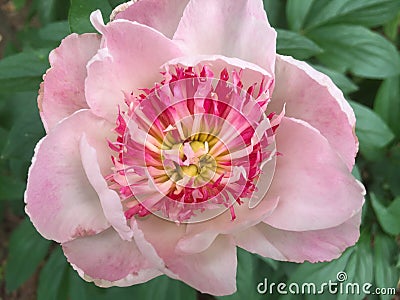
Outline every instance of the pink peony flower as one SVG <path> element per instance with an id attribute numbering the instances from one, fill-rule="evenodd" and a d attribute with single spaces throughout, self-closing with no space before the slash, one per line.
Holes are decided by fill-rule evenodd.
<path id="1" fill-rule="evenodd" d="M 143 0 L 124 4 L 112 12 L 112 21 L 105 25 L 99 10 L 91 14 L 91 22 L 100 34 L 70 34 L 50 55 L 51 68 L 47 71 L 40 89 L 38 100 L 42 121 L 48 134 L 37 145 L 31 167 L 25 197 L 27 213 L 41 235 L 61 244 L 67 259 L 83 278 L 100 286 L 127 286 L 147 281 L 162 274 L 181 280 L 200 291 L 216 295 L 232 294 L 236 289 L 236 247 L 274 259 L 295 262 L 332 260 L 358 240 L 364 188 L 351 174 L 358 145 L 354 131 L 355 121 L 354 113 L 339 90 L 328 77 L 316 71 L 305 63 L 275 53 L 276 32 L 269 25 L 261 0 Z"/>

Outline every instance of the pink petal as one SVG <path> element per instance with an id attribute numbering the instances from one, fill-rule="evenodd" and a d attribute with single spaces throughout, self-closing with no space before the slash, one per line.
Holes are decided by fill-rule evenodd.
<path id="1" fill-rule="evenodd" d="M 170 71 L 174 71 L 174 68 L 178 65 L 182 67 L 193 67 L 199 73 L 201 72 L 203 67 L 206 66 L 213 72 L 215 78 L 220 78 L 222 71 L 225 70 L 229 76 L 228 82 L 232 85 L 235 85 L 234 76 L 234 72 L 240 72 L 240 80 L 243 85 L 244 93 L 251 86 L 255 84 L 255 88 L 251 96 L 257 100 L 257 101 L 265 103 L 270 101 L 270 95 L 272 94 L 274 83 L 273 73 L 269 74 L 266 70 L 255 64 L 233 57 L 227 57 L 220 55 L 194 55 L 192 56 L 186 56 L 173 59 L 169 61 L 165 64 L 165 68 Z M 257 115 L 259 110 L 253 108 L 252 113 L 248 112 L 249 117 L 253 114 Z M 236 106 L 232 102 L 231 105 Z M 242 102 L 239 98 L 238 101 Z"/>
<path id="2" fill-rule="evenodd" d="M 227 236 L 222 235 L 216 238 L 214 242 L 204 251 L 200 253 L 188 255 L 183 255 L 176 251 L 175 247 L 177 242 L 184 232 L 185 225 L 179 225 L 153 216 L 146 219 L 136 219 L 136 225 L 138 230 L 134 230 L 135 240 L 140 250 L 153 262 L 163 261 L 165 265 L 164 270 L 169 276 L 179 279 L 203 293 L 209 293 L 215 295 L 226 295 L 236 292 L 236 268 L 237 264 L 236 253 L 236 249 L 231 238 Z"/>
<path id="3" fill-rule="evenodd" d="M 141 253 L 134 242 L 130 242 L 121 240 L 119 235 L 111 228 L 103 232 L 93 236 L 79 238 L 63 244 L 63 250 L 68 260 L 78 272 L 83 279 L 90 281 L 94 281 L 96 285 L 108 287 L 109 286 L 126 286 L 145 282 L 153 278 L 162 274 L 162 273 L 154 268 Z"/>
<path id="4" fill-rule="evenodd" d="M 275 198 L 276 199 L 265 199 L 258 204 L 255 208 L 249 208 L 247 201 L 241 205 L 234 205 L 236 219 L 232 221 L 229 210 L 222 214 L 216 217 L 203 222 L 188 224 L 184 235 L 179 240 L 177 244 L 177 250 L 187 254 L 197 253 L 206 250 L 220 234 L 232 234 L 238 231 L 242 231 L 255 225 L 270 215 L 274 210 L 277 207 L 279 199 Z"/>
<path id="5" fill-rule="evenodd" d="M 84 133 L 91 144 L 95 140 L 103 140 L 107 147 L 106 138 L 110 135 L 113 125 L 95 117 L 87 110 L 81 110 L 62 121 L 37 145 L 29 172 L 27 187 L 25 194 L 26 211 L 39 232 L 48 239 L 52 239 L 58 242 L 65 242 L 81 236 L 92 235 L 107 229 L 110 225 L 104 215 L 98 195 L 88 179 L 82 164 L 79 148 L 79 140 Z M 104 165 L 106 153 L 99 157 L 99 163 Z"/>
<path id="6" fill-rule="evenodd" d="M 155 30 L 144 25 L 124 20 L 117 20 L 108 24 L 107 26 L 102 25 L 100 12 L 97 11 L 92 14 L 92 21 L 95 25 L 97 29 L 103 33 L 103 43 L 105 47 L 101 49 L 88 64 L 88 76 L 86 80 L 86 97 L 89 105 L 95 114 L 104 117 L 114 123 L 118 113 L 118 105 L 124 105 L 124 92 L 131 93 L 129 92 L 139 93 L 138 89 L 153 87 L 155 82 L 162 81 L 160 66 L 174 57 L 181 56 L 181 52 L 173 42 Z"/>
<path id="7" fill-rule="evenodd" d="M 120 235 L 122 239 L 128 240 L 132 240 L 132 231 L 128 225 L 126 220 L 119 195 L 114 191 L 109 189 L 106 181 L 100 170 L 100 167 L 98 161 L 98 157 L 96 149 L 104 149 L 104 145 L 101 145 L 97 148 L 92 147 L 88 142 L 85 133 L 80 140 L 80 151 L 82 160 L 82 164 L 89 181 L 97 193 L 101 203 L 105 217 Z"/>
<path id="8" fill-rule="evenodd" d="M 250 252 L 259 254 L 259 255 L 279 260 L 297 262 L 301 263 L 305 261 L 316 262 L 329 261 L 340 256 L 346 248 L 355 244 L 359 237 L 359 228 L 361 220 L 361 211 L 360 211 L 344 223 L 332 228 L 310 231 L 301 232 L 280 230 L 263 223 L 261 223 L 249 229 L 236 234 L 234 238 L 238 246 L 243 248 Z"/>
<path id="9" fill-rule="evenodd" d="M 131 3 L 126 7 L 118 7 L 115 10 L 112 15 L 115 15 L 115 19 L 124 19 L 137 22 L 146 25 L 155 29 L 162 33 L 167 37 L 172 38 L 175 32 L 184 10 L 189 0 L 142 0 L 135 3 Z"/>
<path id="10" fill-rule="evenodd" d="M 350 170 L 354 164 L 354 160 L 358 149 L 358 142 L 354 132 L 355 124 L 355 118 L 354 113 L 342 93 L 333 83 L 329 77 L 315 70 L 307 64 L 289 57 L 283 56 L 277 56 L 276 67 L 276 82 L 271 102 L 268 107 L 268 112 L 280 111 L 286 102 L 286 116 L 304 120 L 320 131 L 328 140 L 331 145 L 340 155 Z"/>
<path id="11" fill-rule="evenodd" d="M 51 66 L 44 77 L 44 82 L 39 92 L 38 103 L 41 111 L 41 115 L 46 131 L 51 130 L 59 121 L 80 109 L 88 107 L 85 99 L 84 88 L 84 82 L 87 75 L 86 68 L 87 63 L 96 53 L 100 45 L 100 36 L 96 34 L 82 34 L 84 35 L 71 34 L 62 41 L 60 46 L 51 52 L 49 58 Z"/>
<path id="12" fill-rule="evenodd" d="M 251 84 L 261 81 L 263 75 L 272 77 L 267 71 L 258 65 L 235 57 L 226 57 L 222 55 L 193 55 L 191 56 L 186 56 L 175 58 L 167 62 L 166 66 L 174 66 L 178 64 L 182 66 L 188 67 L 193 66 L 198 66 L 200 72 L 202 67 L 205 65 L 211 66 L 210 67 L 216 77 L 219 76 L 221 71 L 226 67 L 230 77 L 233 70 L 239 71 L 244 70 L 241 74 L 240 78 L 244 85 L 247 82 Z"/>
<path id="13" fill-rule="evenodd" d="M 276 134 L 277 151 L 283 154 L 277 158 L 276 171 L 266 198 L 280 197 L 279 204 L 272 214 L 264 221 L 275 228 L 294 231 L 301 231 L 323 229 L 338 226 L 356 214 L 360 209 L 363 203 L 364 188 L 351 174 L 341 159 L 333 149 L 327 140 L 314 128 L 305 122 L 290 118 L 284 117 Z"/>
<path id="14" fill-rule="evenodd" d="M 218 54 L 230 57 L 236 57 L 251 62 L 260 66 L 272 74 L 274 73 L 275 54 L 276 32 L 270 26 L 261 0 L 220 0 L 216 1 L 212 0 L 192 0 L 187 6 L 173 39 L 179 44 L 186 55 L 208 54 L 209 55 Z"/>

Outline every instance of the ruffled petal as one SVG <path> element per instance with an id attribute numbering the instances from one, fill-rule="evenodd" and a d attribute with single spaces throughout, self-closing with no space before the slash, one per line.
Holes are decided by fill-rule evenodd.
<path id="1" fill-rule="evenodd" d="M 44 77 L 44 81 L 39 92 L 38 102 L 41 113 L 41 117 L 45 127 L 46 131 L 51 130 L 59 121 L 80 109 L 88 107 L 85 99 L 84 86 L 84 82 L 87 75 L 86 68 L 87 63 L 96 53 L 100 45 L 100 36 L 96 34 L 82 34 L 84 35 L 71 34 L 62 41 L 60 46 L 51 52 L 49 58 L 51 67 Z"/>
<path id="2" fill-rule="evenodd" d="M 139 230 L 134 230 L 135 240 L 139 248 L 152 262 L 160 264 L 161 260 L 164 264 L 163 271 L 169 276 L 183 281 L 201 292 L 216 295 L 225 295 L 234 293 L 236 290 L 236 269 L 237 265 L 236 252 L 236 248 L 231 237 L 224 235 L 217 237 L 211 245 L 204 251 L 199 253 L 188 255 L 183 255 L 176 251 L 175 247 L 179 239 L 184 233 L 185 225 L 179 225 L 151 215 L 148 219 L 136 219 L 134 226 Z"/>
<path id="3" fill-rule="evenodd" d="M 118 114 L 118 106 L 124 105 L 124 93 L 139 93 L 139 89 L 153 87 L 155 82 L 161 81 L 162 77 L 160 68 L 164 63 L 173 58 L 181 56 L 181 52 L 173 42 L 155 30 L 144 25 L 125 20 L 117 20 L 105 26 L 102 22 L 100 12 L 97 11 L 92 14 L 92 21 L 96 27 L 103 35 L 103 46 L 88 64 L 88 76 L 86 80 L 86 98 L 90 107 L 95 114 L 105 118 L 114 123 Z"/>
<path id="4" fill-rule="evenodd" d="M 276 64 L 276 76 L 275 88 L 272 96 L 272 100 L 268 107 L 268 112 L 280 111 L 286 102 L 286 116 L 304 120 L 320 131 L 327 139 L 332 146 L 339 154 L 346 164 L 350 171 L 354 164 L 356 154 L 358 150 L 358 142 L 355 133 L 355 117 L 353 111 L 341 92 L 334 84 L 329 77 L 317 71 L 305 63 L 289 57 L 277 55 Z"/>
<path id="5" fill-rule="evenodd" d="M 145 282 L 153 278 L 162 274 L 160 271 L 155 269 L 152 265 L 141 253 L 134 242 L 124 241 L 120 237 L 112 228 L 93 236 L 79 238 L 69 242 L 62 244 L 64 252 L 69 262 L 78 272 L 81 277 L 88 281 L 94 281 L 95 284 L 103 287 L 116 286 L 127 286 Z"/>
<path id="6" fill-rule="evenodd" d="M 223 101 L 223 95 L 227 93 L 225 80 L 229 85 L 229 87 L 234 87 L 239 89 L 239 93 L 245 94 L 252 97 L 264 110 L 270 100 L 274 86 L 274 80 L 273 75 L 269 74 L 266 70 L 255 64 L 236 58 L 219 55 L 195 55 L 191 56 L 186 56 L 173 59 L 167 62 L 164 66 L 167 72 L 174 73 L 176 67 L 193 68 L 195 72 L 200 74 L 206 70 L 210 74 L 207 74 L 210 80 L 203 86 L 215 85 L 220 86 L 215 89 L 217 96 L 219 93 Z M 260 117 L 261 110 L 253 109 L 246 110 L 247 117 L 256 119 Z M 193 97 L 193 92 L 189 93 L 187 89 L 182 86 L 180 97 L 187 98 Z M 232 97 L 229 104 L 234 107 L 238 108 L 242 106 L 242 100 L 239 99 L 237 104 Z M 217 79 L 220 80 L 217 85 Z"/>
<path id="7" fill-rule="evenodd" d="M 360 234 L 359 229 L 361 221 L 361 210 L 358 213 L 344 223 L 332 228 L 320 230 L 299 232 L 280 230 L 263 223 L 236 234 L 234 238 L 238 246 L 250 252 L 278 260 L 288 261 L 301 263 L 305 261 L 316 262 L 329 261 L 339 257 L 347 247 L 354 245 L 357 241 Z"/>
<path id="8" fill-rule="evenodd" d="M 112 19 L 124 19 L 137 22 L 146 25 L 155 29 L 162 33 L 167 37 L 172 38 L 175 32 L 184 10 L 189 1 L 190 0 L 142 0 L 137 2 L 132 2 L 125 3 L 115 9 L 112 14 Z"/>
<path id="9" fill-rule="evenodd" d="M 101 203 L 105 217 L 124 240 L 132 240 L 132 231 L 128 225 L 124 214 L 123 209 L 119 195 L 113 190 L 109 189 L 106 181 L 100 170 L 96 148 L 92 147 L 88 142 L 85 134 L 83 134 L 79 144 L 82 161 L 82 164 L 89 181 L 97 193 Z M 100 145 L 100 149 L 104 148 L 104 145 Z"/>
<path id="10" fill-rule="evenodd" d="M 278 205 L 279 199 L 275 198 L 276 199 L 264 199 L 255 208 L 249 208 L 248 202 L 245 202 L 240 205 L 236 204 L 234 206 L 236 219 L 232 220 L 229 210 L 216 217 L 203 222 L 187 224 L 185 233 L 179 240 L 177 244 L 177 251 L 180 251 L 184 253 L 197 253 L 206 250 L 220 234 L 232 234 L 238 231 L 242 231 L 255 225 L 270 215 Z"/>
<path id="11" fill-rule="evenodd" d="M 26 211 L 39 232 L 45 237 L 60 242 L 65 242 L 81 236 L 92 235 L 107 229 L 110 225 L 104 215 L 98 195 L 88 179 L 82 164 L 79 143 L 82 134 L 86 135 L 89 143 L 94 144 L 98 141 L 104 140 L 104 144 L 107 145 L 106 138 L 110 136 L 113 125 L 96 117 L 87 110 L 80 110 L 60 123 L 37 145 L 29 172 L 27 187 L 25 194 Z M 99 153 L 99 165 L 105 165 L 106 157 L 109 153 Z"/>
<path id="12" fill-rule="evenodd" d="M 298 231 L 315 230 L 333 227 L 343 223 L 357 213 L 360 209 L 364 200 L 365 189 L 351 174 L 341 159 L 333 149 L 329 143 L 315 128 L 300 120 L 284 117 L 276 134 L 277 151 L 282 154 L 277 159 L 276 169 L 272 183 L 266 197 L 280 198 L 279 204 L 272 214 L 264 221 L 274 227 L 285 230 Z"/>
<path id="13" fill-rule="evenodd" d="M 187 67 L 191 66 L 195 67 L 197 66 L 200 70 L 205 65 L 209 66 L 211 70 L 219 73 L 215 73 L 216 77 L 225 67 L 229 74 L 234 70 L 238 72 L 243 69 L 243 71 L 240 75 L 240 79 L 245 81 L 242 83 L 246 86 L 245 82 L 252 83 L 260 82 L 263 78 L 263 76 L 267 76 L 269 81 L 273 80 L 273 76 L 260 66 L 250 62 L 234 57 L 228 57 L 221 55 L 193 55 L 191 56 L 185 56 L 173 59 L 167 62 L 166 66 L 170 66 L 179 65 Z"/>
<path id="14" fill-rule="evenodd" d="M 251 62 L 260 66 L 272 74 L 274 74 L 276 34 L 275 30 L 269 25 L 265 11 L 261 0 L 220 0 L 216 1 L 212 0 L 192 0 L 187 6 L 173 39 L 181 46 L 183 52 L 187 55 L 191 55 L 206 54 L 211 55 L 218 54 L 230 57 L 236 57 Z"/>

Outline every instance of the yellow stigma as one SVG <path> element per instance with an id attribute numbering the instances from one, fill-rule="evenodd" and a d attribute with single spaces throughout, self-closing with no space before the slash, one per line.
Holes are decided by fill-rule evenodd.
<path id="1" fill-rule="evenodd" d="M 204 143 L 198 141 L 194 141 L 190 143 L 191 148 L 192 148 L 195 153 L 200 150 L 205 150 L 205 146 Z"/>
<path id="2" fill-rule="evenodd" d="M 184 174 L 185 174 L 191 177 L 194 177 L 198 175 L 198 169 L 196 165 L 192 164 L 188 166 L 181 166 L 181 168 Z"/>

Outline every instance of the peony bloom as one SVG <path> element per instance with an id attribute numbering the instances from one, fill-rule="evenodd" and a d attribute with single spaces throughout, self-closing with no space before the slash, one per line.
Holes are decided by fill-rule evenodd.
<path id="1" fill-rule="evenodd" d="M 269 25 L 261 0 L 142 0 L 121 5 L 112 13 L 111 22 L 105 25 L 99 10 L 91 14 L 91 22 L 100 34 L 70 34 L 50 55 L 51 68 L 47 71 L 40 89 L 38 100 L 42 120 L 47 134 L 37 145 L 31 167 L 25 197 L 27 213 L 39 232 L 46 238 L 60 243 L 68 260 L 81 277 L 100 286 L 126 286 L 144 282 L 162 274 L 181 280 L 200 291 L 216 295 L 232 294 L 236 289 L 236 247 L 274 259 L 295 262 L 332 260 L 358 240 L 364 189 L 351 175 L 358 144 L 354 131 L 355 121 L 354 113 L 339 90 L 328 77 L 316 71 L 305 63 L 275 53 L 276 32 Z"/>

